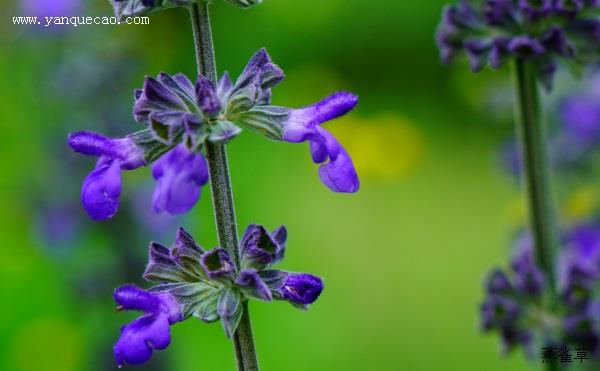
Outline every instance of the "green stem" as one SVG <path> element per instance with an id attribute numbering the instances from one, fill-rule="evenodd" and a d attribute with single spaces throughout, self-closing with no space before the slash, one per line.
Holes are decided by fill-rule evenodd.
<path id="1" fill-rule="evenodd" d="M 239 269 L 239 260 L 238 235 L 230 176 L 226 148 L 224 144 L 215 144 L 206 142 L 206 155 L 209 169 L 214 212 L 220 246 L 224 248 L 230 253 Z M 191 7 L 191 14 L 194 36 L 198 73 L 203 75 L 216 84 L 217 76 L 209 12 L 209 5 L 207 0 L 198 0 L 198 3 Z M 244 301 L 242 318 L 233 338 L 238 370 L 243 371 L 255 371 L 259 370 L 248 307 L 248 303 Z"/>
<path id="2" fill-rule="evenodd" d="M 538 87 L 533 64 L 527 60 L 517 59 L 516 64 L 516 79 L 518 106 L 518 128 L 520 143 L 520 148 L 523 158 L 523 171 L 528 203 L 529 224 L 533 237 L 536 261 L 546 274 L 550 290 L 550 308 L 554 307 L 556 300 L 555 250 L 557 245 L 558 235 L 554 217 L 555 212 L 550 181 L 550 167 L 547 148 L 546 129 L 541 110 Z"/>

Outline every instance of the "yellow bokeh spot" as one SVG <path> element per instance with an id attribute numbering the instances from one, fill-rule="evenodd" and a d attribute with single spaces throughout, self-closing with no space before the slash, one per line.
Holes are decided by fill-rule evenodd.
<path id="1" fill-rule="evenodd" d="M 586 187 L 578 190 L 569 197 L 565 203 L 564 210 L 567 221 L 574 221 L 590 217 L 595 212 L 600 196 L 598 190 L 594 187 Z"/>
<path id="2" fill-rule="evenodd" d="M 83 347 L 82 335 L 73 325 L 58 318 L 38 318 L 26 324 L 15 334 L 10 355 L 11 370 L 20 371 L 63 371 L 80 370 Z"/>
<path id="3" fill-rule="evenodd" d="M 509 221 L 509 225 L 514 229 L 520 229 L 526 223 L 527 217 L 527 210 L 524 198 L 520 197 L 516 197 L 510 201 L 507 207 L 507 212 Z"/>
<path id="4" fill-rule="evenodd" d="M 424 137 L 415 124 L 399 115 L 389 113 L 372 118 L 358 118 L 354 115 L 340 119 L 330 125 L 325 126 L 332 131 L 350 154 L 361 178 L 368 178 L 401 179 L 410 176 L 422 162 L 424 158 Z"/>

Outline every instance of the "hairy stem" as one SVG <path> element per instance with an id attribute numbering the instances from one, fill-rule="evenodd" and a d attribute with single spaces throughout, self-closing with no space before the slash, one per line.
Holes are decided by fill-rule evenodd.
<path id="1" fill-rule="evenodd" d="M 213 205 L 218 234 L 219 244 L 230 253 L 239 269 L 239 260 L 238 235 L 230 176 L 226 148 L 224 144 L 215 144 L 206 142 L 206 155 L 209 168 Z M 203 75 L 216 84 L 217 76 L 209 12 L 209 5 L 207 0 L 198 0 L 197 4 L 191 6 L 191 14 L 194 36 L 198 73 Z M 238 370 L 243 371 L 259 371 L 248 307 L 248 302 L 243 302 L 243 315 L 233 338 Z"/>
<path id="2" fill-rule="evenodd" d="M 523 172 L 528 204 L 529 224 L 533 238 L 535 255 L 537 262 L 544 272 L 547 278 L 550 290 L 550 300 L 549 307 L 553 308 L 556 302 L 555 250 L 557 246 L 558 234 L 554 218 L 555 211 L 550 181 L 550 168 L 546 136 L 546 129 L 541 110 L 537 83 L 532 63 L 518 58 L 516 64 L 517 108 L 517 118 L 520 143 L 520 149 L 523 159 Z"/>

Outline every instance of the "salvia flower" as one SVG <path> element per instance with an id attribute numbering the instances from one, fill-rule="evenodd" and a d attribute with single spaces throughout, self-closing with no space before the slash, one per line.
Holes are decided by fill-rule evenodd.
<path id="1" fill-rule="evenodd" d="M 287 231 L 285 226 L 278 227 L 273 233 L 268 232 L 263 226 L 253 224 L 247 228 L 241 242 L 241 246 L 242 266 L 247 267 L 254 267 L 259 269 L 263 269 L 283 259 L 285 250 L 285 246 L 287 238 Z"/>
<path id="2" fill-rule="evenodd" d="M 170 343 L 170 326 L 182 320 L 182 313 L 179 304 L 171 294 L 157 294 L 145 291 L 134 285 L 125 285 L 115 290 L 114 298 L 120 310 L 134 310 L 143 311 L 144 315 L 121 329 L 121 335 L 114 347 L 114 353 L 117 364 L 121 366 L 127 363 L 134 365 L 146 362 L 151 356 L 154 349 L 165 349 Z"/>
<path id="3" fill-rule="evenodd" d="M 121 188 L 121 170 L 132 170 L 145 165 L 144 152 L 129 138 L 113 139 L 91 132 L 79 132 L 69 135 L 69 145 L 77 152 L 87 155 L 98 157 L 95 168 L 86 178 L 82 187 L 81 198 L 84 208 L 93 219 L 102 220 L 112 217 L 118 210 Z"/>
<path id="4" fill-rule="evenodd" d="M 115 14 L 118 18 L 146 15 L 163 10 L 176 7 L 189 7 L 196 3 L 196 0 L 109 0 L 114 8 Z M 247 8 L 262 2 L 262 0 L 224 0 L 227 2 L 238 7 Z"/>
<path id="5" fill-rule="evenodd" d="M 444 7 L 436 38 L 443 62 L 450 63 L 458 54 L 466 54 L 472 71 L 477 72 L 489 64 L 493 69 L 500 68 L 509 58 L 520 58 L 534 61 L 537 67 L 538 76 L 547 89 L 551 89 L 552 79 L 559 62 L 576 63 L 597 55 L 600 36 L 600 19 L 595 11 L 600 7 L 598 1 L 522 0 L 458 0 L 457 4 Z"/>
<path id="6" fill-rule="evenodd" d="M 193 237 L 182 228 L 178 230 L 175 242 L 170 248 L 152 241 L 149 248 L 149 261 L 144 273 L 144 279 L 157 284 L 146 291 L 132 285 L 126 285 L 116 290 L 115 299 L 122 309 L 143 311 L 145 315 L 123 328 L 120 338 L 114 348 L 117 364 L 139 364 L 148 360 L 154 349 L 164 349 L 170 343 L 169 328 L 174 323 L 194 317 L 206 322 L 221 321 L 226 335 L 231 338 L 236 330 L 242 315 L 243 301 L 251 299 L 265 301 L 280 300 L 287 301 L 297 308 L 304 309 L 317 300 L 323 289 L 323 282 L 321 278 L 305 273 L 296 273 L 271 269 L 272 265 L 283 258 L 283 251 L 287 236 L 286 228 L 282 226 L 271 232 L 259 225 L 250 225 L 240 245 L 242 264 L 238 269 L 234 260 L 226 250 L 219 247 L 206 251 L 194 241 Z"/>
<path id="7" fill-rule="evenodd" d="M 313 161 L 321 165 L 318 172 L 322 182 L 334 192 L 356 192 L 359 187 L 359 180 L 350 156 L 335 137 L 322 127 L 323 123 L 346 114 L 356 106 L 358 99 L 353 93 L 338 92 L 311 106 L 295 109 L 271 105 L 272 88 L 284 80 L 284 72 L 273 63 L 266 50 L 261 49 L 251 59 L 236 82 L 232 82 L 226 72 L 216 85 L 201 74 L 194 84 L 183 74 L 169 75 L 161 72 L 156 78 L 146 77 L 142 88 L 134 92 L 133 118 L 147 128 L 120 139 L 111 139 L 92 132 L 80 132 L 69 135 L 69 144 L 76 152 L 99 157 L 96 168 L 85 181 L 82 196 L 84 206 L 93 219 L 102 220 L 112 217 L 117 212 L 121 190 L 120 170 L 129 170 L 153 163 L 152 173 L 157 183 L 153 199 L 154 211 L 180 214 L 189 211 L 199 199 L 202 187 L 208 180 L 207 164 L 202 154 L 205 143 L 224 143 L 239 135 L 243 127 L 259 133 L 270 139 L 295 143 L 309 141 Z"/>
<path id="8" fill-rule="evenodd" d="M 517 242 L 515 252 L 511 260 L 510 270 L 494 269 L 487 279 L 485 284 L 486 296 L 481 307 L 482 327 L 484 331 L 496 331 L 500 334 L 504 351 L 508 351 L 520 345 L 528 354 L 536 354 L 536 350 L 554 344 L 568 344 L 569 346 L 590 349 L 595 359 L 600 359 L 600 328 L 594 324 L 597 319 L 600 299 L 597 288 L 600 287 L 600 226 L 593 222 L 574 226 L 563 235 L 563 246 L 555 264 L 558 270 L 558 281 L 559 301 L 557 307 L 549 310 L 544 306 L 549 290 L 544 273 L 534 261 L 532 239 L 527 235 L 521 236 Z"/>
<path id="9" fill-rule="evenodd" d="M 350 156 L 332 134 L 321 127 L 323 123 L 346 114 L 356 106 L 358 99 L 354 94 L 343 92 L 336 93 L 309 107 L 294 109 L 271 105 L 272 88 L 284 80 L 284 73 L 271 59 L 265 49 L 260 49 L 250 60 L 238 79 L 233 83 L 226 72 L 216 85 L 201 75 L 194 84 L 182 74 L 172 76 L 162 73 L 155 79 L 146 77 L 143 88 L 135 92 L 134 118 L 138 121 L 147 124 L 155 139 L 167 146 L 183 143 L 189 151 L 198 152 L 206 141 L 217 143 L 229 141 L 240 133 L 242 127 L 255 131 L 271 139 L 296 143 L 309 141 L 313 162 L 320 164 L 319 175 L 324 184 L 335 192 L 356 192 L 359 187 L 359 180 Z"/>
<path id="10" fill-rule="evenodd" d="M 166 154 L 153 164 L 152 169 L 152 174 L 157 183 L 155 189 L 153 196 L 153 207 L 156 212 L 166 211 L 171 214 L 181 214 L 190 210 L 195 204 L 199 198 L 201 193 L 201 187 L 207 183 L 209 177 L 207 163 L 201 153 L 195 153 L 186 149 L 185 146 L 180 144 Z"/>

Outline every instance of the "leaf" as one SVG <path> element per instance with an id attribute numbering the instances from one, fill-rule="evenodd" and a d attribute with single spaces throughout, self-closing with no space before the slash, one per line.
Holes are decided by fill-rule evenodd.
<path id="1" fill-rule="evenodd" d="M 284 126 L 284 122 L 288 119 L 290 111 L 288 108 L 275 106 L 259 106 L 239 115 L 235 122 L 271 139 L 280 141 L 283 137 Z"/>
<path id="2" fill-rule="evenodd" d="M 150 291 L 156 292 L 167 293 L 171 294 L 178 302 L 182 307 L 184 318 L 187 318 L 193 315 L 195 316 L 199 308 L 205 307 L 216 313 L 216 305 L 217 299 L 221 290 L 219 288 L 208 282 L 198 282 L 194 283 L 173 283 L 165 284 L 153 287 Z M 210 308 L 214 306 L 214 310 Z"/>
<path id="3" fill-rule="evenodd" d="M 226 334 L 228 338 L 232 338 L 236 330 L 242 315 L 243 309 L 241 304 L 242 302 L 242 297 L 240 292 L 232 288 L 224 289 L 218 300 L 217 307 L 217 312 L 220 317 Z"/>
<path id="4" fill-rule="evenodd" d="M 159 158 L 165 153 L 172 149 L 175 146 L 166 144 L 156 139 L 154 135 L 150 129 L 145 129 L 128 135 L 128 139 L 129 138 L 140 148 L 144 151 L 144 158 L 148 164 L 153 162 Z"/>
<path id="5" fill-rule="evenodd" d="M 214 143 L 225 143 L 238 135 L 242 130 L 231 122 L 222 120 L 224 121 L 218 121 L 214 124 L 210 126 L 210 133 L 208 137 L 208 140 Z"/>
<path id="6" fill-rule="evenodd" d="M 219 317 L 217 310 L 218 301 L 221 295 L 221 290 L 217 289 L 217 290 L 211 293 L 202 300 L 194 304 L 194 306 L 190 308 L 194 317 L 198 318 L 203 321 L 208 323 L 217 321 Z"/>

